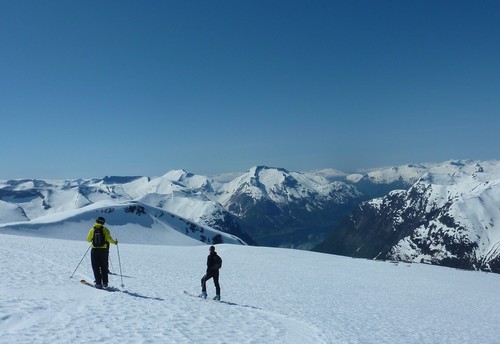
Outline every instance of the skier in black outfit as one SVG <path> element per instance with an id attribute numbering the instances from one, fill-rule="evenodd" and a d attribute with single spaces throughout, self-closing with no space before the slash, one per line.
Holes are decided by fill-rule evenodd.
<path id="1" fill-rule="evenodd" d="M 216 295 L 213 300 L 220 300 L 219 270 L 222 265 L 222 260 L 215 250 L 215 246 L 210 246 L 209 251 L 210 253 L 207 258 L 207 268 L 206 273 L 201 280 L 202 292 L 199 297 L 205 298 L 207 297 L 206 288 L 206 282 L 211 278 L 213 278 L 216 291 Z"/>

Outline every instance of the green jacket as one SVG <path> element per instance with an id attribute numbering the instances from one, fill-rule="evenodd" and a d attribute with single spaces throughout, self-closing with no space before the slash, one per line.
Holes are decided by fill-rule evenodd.
<path id="1" fill-rule="evenodd" d="M 112 238 L 110 234 L 110 232 L 107 228 L 100 224 L 96 223 L 90 230 L 88 234 L 87 239 L 88 242 L 92 242 L 92 241 L 94 234 L 94 228 L 97 227 L 103 227 L 103 232 L 107 243 L 112 243 L 116 245 L 117 243 L 117 241 Z M 97 247 L 94 247 L 94 245 L 92 245 L 92 248 L 107 248 L 107 244 L 105 244 L 105 245 Z"/>

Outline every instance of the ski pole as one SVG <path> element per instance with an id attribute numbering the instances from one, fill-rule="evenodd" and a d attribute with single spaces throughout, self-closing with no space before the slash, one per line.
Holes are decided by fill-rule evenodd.
<path id="1" fill-rule="evenodd" d="M 115 271 L 114 266 L 111 259 L 109 260 L 111 267 L 112 271 L 114 272 Z"/>
<path id="2" fill-rule="evenodd" d="M 122 271 L 121 264 L 119 249 L 118 243 L 116 246 L 117 246 L 118 257 L 120 273 L 121 281 L 121 287 L 124 287 Z"/>
<path id="3" fill-rule="evenodd" d="M 71 279 L 75 273 L 83 260 L 87 254 L 90 249 L 92 245 L 91 243 L 88 248 L 80 261 L 74 271 L 70 277 Z"/>
<path id="4" fill-rule="evenodd" d="M 113 263 L 111 257 L 112 256 L 108 254 L 108 256 L 109 262 L 111 266 L 113 272 L 115 271 Z"/>

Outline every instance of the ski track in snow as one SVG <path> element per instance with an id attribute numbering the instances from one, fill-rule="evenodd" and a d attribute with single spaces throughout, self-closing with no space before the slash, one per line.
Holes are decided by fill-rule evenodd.
<path id="1" fill-rule="evenodd" d="M 200 281 L 206 266 L 207 246 L 120 245 L 121 262 L 124 288 L 120 276 L 110 276 L 110 284 L 121 290 L 113 292 L 99 290 L 80 284 L 80 279 L 93 280 L 89 252 L 73 277 L 69 278 L 88 247 L 86 242 L 46 239 L 0 234 L 2 245 L 0 261 L 0 343 L 87 343 L 96 341 L 110 343 L 407 343 L 498 343 L 500 275 L 470 272 L 425 265 L 366 261 L 302 251 L 219 244 L 218 250 L 224 261 L 220 279 L 224 303 L 185 296 L 183 290 L 197 295 L 200 291 Z M 111 245 L 111 270 L 120 272 L 116 247 Z M 214 287 L 211 279 L 207 284 L 209 297 L 213 297 Z"/>

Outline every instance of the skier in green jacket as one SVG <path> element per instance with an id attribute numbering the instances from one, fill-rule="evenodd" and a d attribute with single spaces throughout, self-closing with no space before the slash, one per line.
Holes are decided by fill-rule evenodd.
<path id="1" fill-rule="evenodd" d="M 98 217 L 94 226 L 90 230 L 87 237 L 87 242 L 92 242 L 91 259 L 94 275 L 96 288 L 108 288 L 108 259 L 109 251 L 108 247 L 109 243 L 118 244 L 118 240 L 115 240 L 111 237 L 109 229 L 104 226 L 106 220 L 102 217 Z"/>

